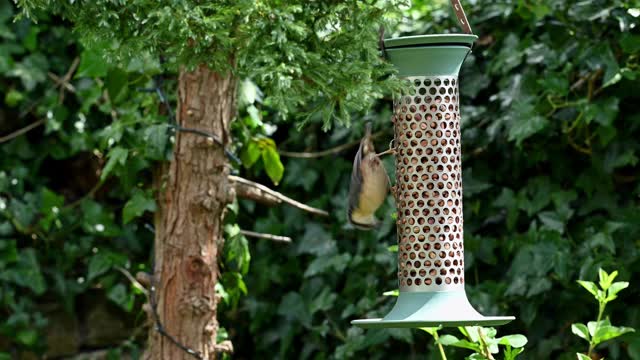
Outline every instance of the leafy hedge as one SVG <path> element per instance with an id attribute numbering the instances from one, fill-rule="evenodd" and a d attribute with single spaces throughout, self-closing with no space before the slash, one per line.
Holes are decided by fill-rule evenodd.
<path id="1" fill-rule="evenodd" d="M 584 346 L 571 332 L 571 324 L 589 321 L 596 310 L 575 279 L 595 279 L 598 267 L 615 270 L 632 285 L 608 309 L 614 323 L 638 328 L 640 315 L 637 307 L 640 233 L 638 162 L 640 127 L 637 86 L 640 46 L 638 1 L 553 1 L 543 3 L 523 1 L 464 2 L 474 30 L 480 37 L 461 74 L 467 290 L 473 304 L 484 314 L 514 314 L 519 320 L 498 329 L 500 334 L 523 333 L 529 340 L 523 359 L 573 358 Z M 148 227 L 155 205 L 151 188 L 152 169 L 170 156 L 171 132 L 166 125 L 166 111 L 154 94 L 137 90 L 152 86 L 161 66 L 153 59 L 137 58 L 123 68 L 104 64 L 96 52 L 81 47 L 65 22 L 55 17 L 44 17 L 36 24 L 12 20 L 16 10 L 8 0 L 0 0 L 0 138 L 0 345 L 0 357 L 45 350 L 47 324 L 49 303 L 76 314 L 78 296 L 99 290 L 141 326 L 143 297 L 121 272 L 147 270 L 153 235 Z M 347 184 L 354 150 L 315 159 L 282 158 L 283 174 L 274 148 L 313 151 L 359 139 L 365 121 L 324 133 L 322 116 L 312 117 L 302 132 L 278 118 L 276 109 L 261 104 L 260 90 L 249 80 L 242 85 L 242 109 L 234 130 L 246 175 L 267 183 L 280 180 L 279 191 L 332 212 L 332 219 L 315 218 L 289 207 L 268 209 L 242 200 L 231 209 L 220 293 L 227 299 L 220 315 L 236 348 L 236 358 L 375 358 L 439 357 L 427 333 L 406 330 L 364 331 L 349 325 L 351 318 L 385 315 L 394 302 L 382 292 L 395 289 L 395 255 L 387 249 L 395 242 L 391 197 L 386 204 L 384 223 L 378 232 L 362 233 L 345 225 Z M 447 1 L 413 2 L 395 34 L 434 33 L 456 29 Z M 628 333 L 618 342 L 595 349 L 609 359 L 640 359 L 640 336 Z M 359 120 L 373 120 L 376 130 L 386 132 L 378 146 L 385 147 L 391 136 L 388 98 Z M 240 228 L 291 236 L 295 242 L 289 246 L 245 239 L 237 232 Z M 6 141 L 5 135 L 40 120 L 38 128 Z M 58 84 L 78 57 L 79 63 L 68 86 Z M 137 347 L 144 338 L 133 335 L 120 349 Z M 170 73 L 164 88 L 174 88 Z"/>

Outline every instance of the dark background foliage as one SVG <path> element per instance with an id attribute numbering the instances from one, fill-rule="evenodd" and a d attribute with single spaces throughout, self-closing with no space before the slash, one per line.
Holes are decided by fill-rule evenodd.
<path id="1" fill-rule="evenodd" d="M 522 333 L 530 339 L 522 359 L 570 359 L 585 346 L 571 331 L 571 323 L 593 320 L 597 310 L 589 294 L 575 284 L 577 279 L 595 279 L 598 267 L 620 271 L 620 278 L 632 284 L 609 309 L 613 323 L 639 328 L 638 285 L 640 230 L 638 163 L 640 125 L 638 84 L 640 43 L 638 1 L 530 1 L 464 2 L 473 28 L 480 37 L 461 73 L 467 294 L 478 310 L 487 315 L 513 314 L 519 319 L 499 329 L 499 334 Z M 153 93 L 141 92 L 161 70 L 155 59 L 141 56 L 120 67 L 105 64 L 98 54 L 81 46 L 67 23 L 55 17 L 12 22 L 17 11 L 9 1 L 0 0 L 0 233 L 0 358 L 40 356 L 66 340 L 68 352 L 109 348 L 114 359 L 126 353 L 136 356 L 144 339 L 143 296 L 123 274 L 148 269 L 152 241 L 152 213 L 155 208 L 150 182 L 153 169 L 169 158 L 172 132 L 167 128 L 165 111 Z M 387 250 L 395 241 L 391 196 L 385 206 L 382 229 L 366 234 L 345 225 L 346 194 L 354 149 L 317 159 L 280 158 L 285 170 L 277 190 L 331 212 L 331 219 L 317 218 L 290 207 L 266 208 L 241 200 L 230 212 L 220 291 L 225 301 L 219 316 L 235 346 L 235 358 L 439 358 L 427 333 L 407 330 L 364 331 L 349 325 L 350 319 L 384 315 L 395 300 L 381 293 L 395 289 L 395 255 Z M 237 149 L 247 167 L 239 168 L 242 175 L 266 183 L 279 180 L 279 167 L 272 150 L 316 151 L 359 139 L 365 120 L 373 120 L 380 150 L 391 140 L 390 100 L 382 100 L 366 115 L 354 114 L 352 127 L 323 132 L 323 116 L 314 115 L 302 131 L 279 117 L 275 108 L 261 103 L 261 94 L 251 80 L 241 86 L 241 110 L 234 128 Z M 396 35 L 457 31 L 447 2 L 415 2 L 396 29 L 387 31 Z M 596 351 L 610 359 L 640 359 L 640 335 L 630 334 Z M 240 228 L 290 236 L 295 240 L 288 246 L 243 237 L 236 232 Z M 42 125 L 11 140 L 4 135 L 40 120 Z M 78 58 L 78 66 L 67 87 L 58 84 Z M 119 333 L 115 336 L 90 330 L 97 322 Z M 173 80 L 169 72 L 164 85 L 172 98 Z"/>

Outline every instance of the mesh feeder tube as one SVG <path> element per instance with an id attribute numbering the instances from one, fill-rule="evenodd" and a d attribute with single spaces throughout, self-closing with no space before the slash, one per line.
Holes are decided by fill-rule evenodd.
<path id="1" fill-rule="evenodd" d="M 423 327 L 444 326 L 502 325 L 513 320 L 512 316 L 498 316 L 486 317 L 477 312 L 470 304 L 465 293 L 461 161 L 458 73 L 477 36 L 469 34 L 447 34 L 404 37 L 384 40 L 387 57 L 397 68 L 400 77 L 406 80 L 409 90 L 407 94 L 395 97 L 392 119 L 395 131 L 396 169 L 395 199 L 397 206 L 398 271 L 399 294 L 395 306 L 384 318 L 353 320 L 352 324 L 365 328 Z"/>

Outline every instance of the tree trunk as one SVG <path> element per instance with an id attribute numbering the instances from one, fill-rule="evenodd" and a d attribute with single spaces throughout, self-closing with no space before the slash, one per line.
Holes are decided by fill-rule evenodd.
<path id="1" fill-rule="evenodd" d="M 203 359 L 214 359 L 218 324 L 216 318 L 217 299 L 213 288 L 218 280 L 218 251 L 223 245 L 223 221 L 226 205 L 232 201 L 235 195 L 227 179 L 229 167 L 223 148 L 204 137 L 191 133 L 177 132 L 173 158 L 166 173 L 158 185 L 159 205 L 155 220 L 156 229 L 155 242 L 155 264 L 154 281 L 156 288 L 157 313 L 166 332 L 187 347 L 200 353 Z M 230 140 L 230 124 L 235 113 L 236 80 L 231 74 L 221 75 L 203 65 L 191 72 L 182 69 L 179 77 L 177 122 L 183 127 L 202 130 L 215 135 L 226 145 Z M 151 325 L 148 347 L 144 359 L 159 360 L 194 359 L 160 333 Z"/>

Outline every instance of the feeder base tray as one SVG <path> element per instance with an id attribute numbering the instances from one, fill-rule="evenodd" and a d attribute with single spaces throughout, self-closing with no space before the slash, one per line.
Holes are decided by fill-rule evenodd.
<path id="1" fill-rule="evenodd" d="M 506 324 L 516 318 L 512 316 L 492 316 L 486 317 L 481 315 L 472 307 L 467 298 L 463 288 L 459 290 L 432 292 L 400 292 L 399 296 L 393 309 L 384 318 L 352 320 L 351 324 L 364 328 L 412 328 L 441 326 L 446 327 L 469 326 L 494 326 Z"/>

